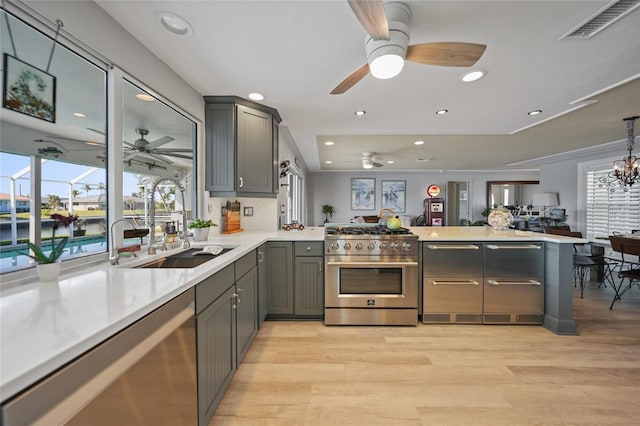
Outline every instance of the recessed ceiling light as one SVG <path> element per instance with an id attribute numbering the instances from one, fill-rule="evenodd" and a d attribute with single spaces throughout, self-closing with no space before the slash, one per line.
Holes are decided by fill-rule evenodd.
<path id="1" fill-rule="evenodd" d="M 260 101 L 264 99 L 264 97 L 262 94 L 255 92 L 254 92 L 248 95 L 249 98 L 256 101 Z"/>
<path id="2" fill-rule="evenodd" d="M 538 109 L 539 110 L 535 110 L 528 112 L 528 115 L 537 115 L 541 113 L 543 111 Z"/>
<path id="3" fill-rule="evenodd" d="M 154 97 L 148 94 L 144 93 L 140 93 L 136 95 L 136 98 L 143 101 L 150 102 L 154 101 L 155 99 Z"/>
<path id="4" fill-rule="evenodd" d="M 74 112 L 73 115 L 77 117 L 84 118 L 86 117 L 86 115 L 82 113 L 78 112 Z"/>
<path id="5" fill-rule="evenodd" d="M 363 110 L 359 110 L 355 112 L 355 115 L 360 117 L 365 115 L 366 113 L 367 112 Z"/>
<path id="6" fill-rule="evenodd" d="M 192 29 L 188 22 L 182 18 L 172 13 L 165 12 L 158 14 L 158 19 L 161 25 L 168 31 L 174 34 L 181 36 L 187 36 L 192 33 Z"/>
<path id="7" fill-rule="evenodd" d="M 443 115 L 448 113 L 448 110 L 446 109 L 443 109 L 436 111 L 436 114 L 439 115 Z"/>
<path id="8" fill-rule="evenodd" d="M 394 164 L 395 161 L 393 160 L 389 160 L 388 159 L 387 164 Z"/>
<path id="9" fill-rule="evenodd" d="M 485 76 L 487 72 L 480 70 L 474 70 L 465 74 L 461 77 L 462 81 L 467 82 L 472 82 L 477 80 Z"/>
<path id="10" fill-rule="evenodd" d="M 329 160 L 325 161 L 325 164 L 332 164 L 333 162 Z"/>
<path id="11" fill-rule="evenodd" d="M 415 141 L 414 144 L 415 145 L 423 145 L 425 142 L 421 140 L 417 140 L 419 141 Z"/>
<path id="12" fill-rule="evenodd" d="M 332 146 L 335 145 L 335 142 L 331 141 L 327 141 L 323 143 L 328 146 Z"/>

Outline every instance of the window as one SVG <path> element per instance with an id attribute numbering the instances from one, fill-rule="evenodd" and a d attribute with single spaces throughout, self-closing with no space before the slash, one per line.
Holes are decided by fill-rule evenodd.
<path id="1" fill-rule="evenodd" d="M 61 260 L 106 251 L 107 247 L 105 235 L 106 213 L 106 200 L 105 133 L 107 112 L 106 65 L 91 56 L 91 61 L 57 42 L 48 68 L 49 55 L 54 40 L 22 20 L 3 10 L 0 14 L 0 31 L 2 43 L 2 53 L 17 57 L 22 61 L 55 77 L 56 94 L 53 98 L 55 122 L 47 122 L 35 116 L 4 108 L 1 115 L 0 152 L 0 273 L 31 267 L 32 262 L 27 255 L 26 241 L 43 242 L 52 237 L 51 213 L 79 215 L 80 220 L 59 230 L 55 237 L 69 236 L 69 240 Z M 35 204 L 34 188 L 38 188 L 41 203 Z M 40 160 L 40 167 L 33 167 L 33 159 Z M 11 43 L 10 32 L 15 43 Z"/>
<path id="2" fill-rule="evenodd" d="M 590 239 L 601 237 L 606 237 L 615 233 L 629 233 L 633 230 L 640 229 L 640 185 L 629 188 L 626 192 L 616 186 L 614 192 L 600 183 L 599 178 L 607 175 L 611 170 L 611 166 L 604 167 L 600 165 L 586 170 L 586 237 Z"/>

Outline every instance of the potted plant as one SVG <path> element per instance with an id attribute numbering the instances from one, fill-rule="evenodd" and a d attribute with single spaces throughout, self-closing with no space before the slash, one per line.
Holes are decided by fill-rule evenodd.
<path id="1" fill-rule="evenodd" d="M 203 220 L 199 218 L 195 218 L 188 226 L 189 228 L 193 230 L 193 240 L 197 242 L 200 241 L 205 241 L 208 239 L 209 229 L 218 225 L 209 220 Z"/>
<path id="2" fill-rule="evenodd" d="M 32 253 L 25 254 L 39 263 L 36 267 L 38 275 L 41 281 L 55 281 L 58 277 L 61 265 L 59 259 L 64 250 L 69 237 L 63 237 L 56 244 L 56 231 L 60 225 L 66 227 L 70 224 L 78 220 L 78 216 L 65 216 L 55 213 L 50 215 L 50 218 L 54 220 L 52 228 L 52 236 L 50 240 L 50 251 L 46 254 L 44 243 L 41 247 L 29 241 L 27 244 Z"/>
<path id="3" fill-rule="evenodd" d="M 325 219 L 324 223 L 325 223 L 329 222 L 328 217 L 332 217 L 333 215 L 336 211 L 334 207 L 330 205 L 326 204 L 324 205 L 322 205 L 322 213 L 325 214 Z"/>
<path id="4" fill-rule="evenodd" d="M 86 234 L 86 228 L 85 230 L 86 221 L 83 219 L 79 219 L 75 222 L 74 227 L 74 236 L 78 237 L 81 236 L 85 236 Z"/>

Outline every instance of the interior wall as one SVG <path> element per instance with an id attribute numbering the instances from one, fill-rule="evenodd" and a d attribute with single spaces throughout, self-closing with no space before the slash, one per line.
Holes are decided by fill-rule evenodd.
<path id="1" fill-rule="evenodd" d="M 537 171 L 509 172 L 496 171 L 486 172 L 388 172 L 378 171 L 374 172 L 351 172 L 313 173 L 309 175 L 308 208 L 309 226 L 317 226 L 323 224 L 324 216 L 321 211 L 321 205 L 329 204 L 335 207 L 336 213 L 330 221 L 335 222 L 348 222 L 354 217 L 364 215 L 377 215 L 381 207 L 381 180 L 406 180 L 406 202 L 405 213 L 398 213 L 402 215 L 417 216 L 423 212 L 423 200 L 427 198 L 426 189 L 431 184 L 438 184 L 442 191 L 440 196 L 446 199 L 446 189 L 448 181 L 470 181 L 468 198 L 471 205 L 471 217 L 473 221 L 483 219 L 481 212 L 486 208 L 486 182 L 490 180 L 538 180 L 539 176 Z M 351 182 L 352 177 L 371 178 L 376 178 L 376 201 L 374 210 L 366 211 L 357 211 L 351 210 L 350 200 Z"/>

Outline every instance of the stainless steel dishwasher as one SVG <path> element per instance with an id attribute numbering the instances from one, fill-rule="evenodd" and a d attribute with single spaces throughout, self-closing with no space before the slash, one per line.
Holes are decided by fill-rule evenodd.
<path id="1" fill-rule="evenodd" d="M 3 426 L 34 424 L 45 425 L 128 425 L 179 425 L 192 426 L 197 424 L 196 343 L 194 305 L 194 292 L 191 288 L 57 371 L 41 382 L 28 389 L 3 405 Z"/>
<path id="2" fill-rule="evenodd" d="M 484 309 L 483 322 L 487 324 L 542 324 L 544 320 L 544 243 L 528 243 L 498 242 L 485 245 L 484 303 Z"/>
<path id="3" fill-rule="evenodd" d="M 423 243 L 423 308 L 422 323 L 482 323 L 483 303 L 483 255 L 482 244 L 476 243 L 448 242 L 440 243 Z"/>

